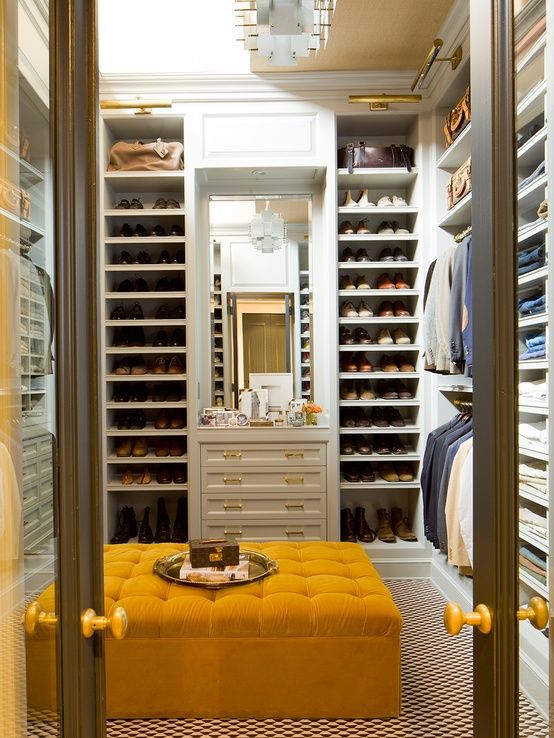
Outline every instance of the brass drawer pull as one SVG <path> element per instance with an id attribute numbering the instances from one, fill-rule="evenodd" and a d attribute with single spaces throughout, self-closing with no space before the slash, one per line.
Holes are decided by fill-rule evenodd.
<path id="1" fill-rule="evenodd" d="M 304 502 L 300 502 L 296 503 L 285 503 L 285 507 L 288 509 L 304 509 Z"/>
<path id="2" fill-rule="evenodd" d="M 225 529 L 224 531 L 224 535 L 234 535 L 241 536 L 242 534 L 242 530 L 229 530 Z"/>
<path id="3" fill-rule="evenodd" d="M 224 484 L 229 484 L 240 485 L 242 482 L 242 477 L 231 478 L 229 477 L 223 477 Z"/>
<path id="4" fill-rule="evenodd" d="M 225 502 L 223 506 L 225 510 L 232 509 L 237 509 L 241 510 L 242 508 L 242 503 L 240 503 L 230 504 Z"/>
<path id="5" fill-rule="evenodd" d="M 302 476 L 285 476 L 285 482 L 288 484 L 303 484 L 304 482 L 304 477 Z"/>
<path id="6" fill-rule="evenodd" d="M 285 457 L 288 458 L 304 458 L 304 451 L 285 451 Z"/>
<path id="7" fill-rule="evenodd" d="M 242 451 L 223 451 L 223 456 L 225 459 L 230 458 L 242 458 Z"/>
<path id="8" fill-rule="evenodd" d="M 286 529 L 285 532 L 287 536 L 304 536 L 304 531 L 303 529 L 297 530 L 292 530 Z"/>

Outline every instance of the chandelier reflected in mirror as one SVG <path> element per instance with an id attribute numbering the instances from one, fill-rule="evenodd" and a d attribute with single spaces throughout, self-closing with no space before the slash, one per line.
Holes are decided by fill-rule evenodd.
<path id="1" fill-rule="evenodd" d="M 250 224 L 250 236 L 253 246 L 263 253 L 272 253 L 280 249 L 286 242 L 287 229 L 285 221 L 280 215 L 269 209 L 269 201 L 266 201 L 265 209 L 254 216 Z"/>

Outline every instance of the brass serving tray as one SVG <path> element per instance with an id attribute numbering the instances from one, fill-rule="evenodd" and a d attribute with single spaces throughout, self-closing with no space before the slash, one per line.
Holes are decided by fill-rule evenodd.
<path id="1" fill-rule="evenodd" d="M 189 552 L 182 552 L 156 560 L 153 567 L 153 572 L 168 581 L 179 584 L 207 589 L 218 589 L 247 584 L 258 581 L 271 574 L 278 572 L 278 562 L 259 552 L 241 549 L 239 556 L 240 561 L 249 560 L 249 575 L 248 579 L 232 580 L 225 582 L 210 582 L 192 581 L 180 578 L 179 573 L 184 560 Z"/>

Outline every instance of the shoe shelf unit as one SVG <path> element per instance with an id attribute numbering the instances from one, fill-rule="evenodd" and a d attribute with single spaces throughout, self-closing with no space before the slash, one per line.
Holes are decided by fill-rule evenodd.
<path id="1" fill-rule="evenodd" d="M 313 366 L 312 348 L 313 322 L 311 297 L 312 293 L 310 262 L 310 246 L 309 239 L 304 236 L 304 240 L 298 240 L 299 290 L 299 303 L 297 317 L 300 327 L 300 341 L 298 355 L 300 359 L 300 395 L 306 402 L 313 398 L 312 390 L 313 382 L 312 372 Z"/>
<path id="2" fill-rule="evenodd" d="M 126 115 L 106 114 L 102 121 L 100 150 L 104 152 L 100 208 L 102 214 L 99 250 L 102 366 L 101 373 L 103 484 L 106 495 L 105 541 L 109 541 L 128 524 L 129 508 L 139 524 L 147 518 L 153 530 L 160 529 L 160 540 L 167 540 L 167 515 L 177 522 L 182 536 L 184 502 L 188 492 L 187 445 L 187 270 L 184 207 L 185 171 L 158 172 L 154 171 L 120 172 L 107 171 L 110 147 L 117 141 L 154 140 L 159 137 L 166 141 L 184 141 L 184 120 L 182 116 L 156 115 L 149 119 Z M 165 207 L 168 200 L 176 201 Z"/>
<path id="3" fill-rule="evenodd" d="M 213 278 L 213 286 L 211 311 L 212 329 L 211 333 L 212 337 L 212 357 L 213 375 L 212 380 L 213 384 L 212 389 L 213 400 L 215 406 L 224 406 L 225 389 L 224 366 L 224 323 L 222 299 L 221 278 L 221 273 L 214 273 Z"/>
<path id="4" fill-rule="evenodd" d="M 400 507 L 419 541 L 405 541 L 396 536 L 394 545 L 377 537 L 370 543 L 361 529 L 355 533 L 377 564 L 424 549 L 420 512 L 419 468 L 421 457 L 422 411 L 421 407 L 419 326 L 420 322 L 420 184 L 417 165 L 410 173 L 404 168 L 338 170 L 337 235 L 339 404 L 339 441 L 341 537 L 346 540 L 345 519 L 359 520 L 359 515 L 350 516 L 346 511 L 362 508 L 370 529 L 378 531 L 379 516 Z M 418 128 L 409 117 L 396 117 L 393 125 L 402 134 L 390 137 L 385 119 L 376 114 L 338 117 L 338 148 L 350 142 L 364 141 L 368 147 L 405 143 L 417 151 Z"/>

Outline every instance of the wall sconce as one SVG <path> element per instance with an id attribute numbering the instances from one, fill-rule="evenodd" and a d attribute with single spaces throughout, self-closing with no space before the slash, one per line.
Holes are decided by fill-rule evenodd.
<path id="1" fill-rule="evenodd" d="M 438 38 L 433 41 L 433 45 L 426 58 L 419 70 L 411 86 L 412 91 L 417 88 L 420 88 L 435 61 L 443 62 L 445 61 L 450 62 L 452 70 L 456 70 L 462 59 L 462 47 L 458 46 L 454 51 L 452 56 L 443 58 L 437 57 L 444 43 L 442 39 Z"/>

